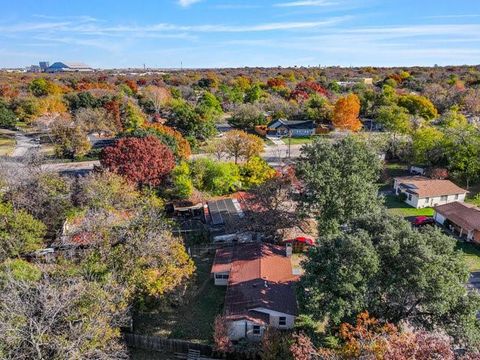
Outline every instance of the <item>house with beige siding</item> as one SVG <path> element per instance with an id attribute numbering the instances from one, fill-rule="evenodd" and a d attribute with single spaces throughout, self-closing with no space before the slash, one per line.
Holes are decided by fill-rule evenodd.
<path id="1" fill-rule="evenodd" d="M 421 176 L 408 176 L 406 177 L 398 177 L 394 179 L 394 190 L 396 195 L 404 195 L 406 203 L 416 208 L 420 208 L 433 207 L 454 202 L 463 202 L 468 191 L 458 186 L 449 180 L 432 179 Z"/>

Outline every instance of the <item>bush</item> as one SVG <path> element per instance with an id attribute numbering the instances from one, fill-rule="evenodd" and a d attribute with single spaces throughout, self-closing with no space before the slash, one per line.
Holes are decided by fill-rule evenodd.
<path id="1" fill-rule="evenodd" d="M 14 128 L 15 126 L 16 121 L 16 117 L 13 111 L 10 110 L 4 103 L 0 101 L 0 127 L 3 128 Z"/>

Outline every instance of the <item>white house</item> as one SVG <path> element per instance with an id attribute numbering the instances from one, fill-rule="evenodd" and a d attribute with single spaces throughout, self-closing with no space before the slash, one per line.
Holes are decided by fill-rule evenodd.
<path id="1" fill-rule="evenodd" d="M 287 252 L 285 247 L 262 243 L 252 243 L 248 244 L 239 244 L 235 246 L 218 249 L 212 269 L 215 285 L 227 286 L 224 314 L 229 327 L 229 336 L 231 340 L 236 341 L 244 338 L 253 341 L 260 341 L 267 327 L 274 327 L 280 329 L 289 329 L 293 328 L 297 311 L 296 295 L 293 287 L 298 278 L 293 272 L 289 256 L 292 252 Z"/>
<path id="2" fill-rule="evenodd" d="M 448 204 L 440 205 L 434 208 L 435 211 L 434 216 L 435 221 L 440 224 L 445 226 L 455 233 L 460 237 L 464 238 L 468 241 L 474 242 L 480 245 L 480 208 L 470 204 L 458 202 L 454 202 Z"/>
<path id="3" fill-rule="evenodd" d="M 444 180 L 432 179 L 420 176 L 409 176 L 407 177 L 398 177 L 394 179 L 394 186 L 395 194 L 398 195 L 404 194 L 406 203 L 416 208 L 432 207 L 457 201 L 459 202 L 463 202 L 468 191 L 459 187 L 449 180 Z"/>

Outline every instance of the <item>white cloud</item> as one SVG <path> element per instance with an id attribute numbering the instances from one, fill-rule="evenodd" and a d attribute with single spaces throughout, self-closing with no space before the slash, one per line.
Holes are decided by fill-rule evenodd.
<path id="1" fill-rule="evenodd" d="M 304 7 L 323 6 L 327 6 L 336 5 L 339 3 L 327 0 L 300 0 L 298 1 L 294 1 L 275 4 L 276 7 Z"/>
<path id="2" fill-rule="evenodd" d="M 178 0 L 178 4 L 183 7 L 185 7 L 185 8 L 190 6 L 203 0 Z"/>

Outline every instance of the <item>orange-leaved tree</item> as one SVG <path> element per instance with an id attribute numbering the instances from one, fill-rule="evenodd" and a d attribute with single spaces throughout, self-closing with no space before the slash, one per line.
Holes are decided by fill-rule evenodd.
<path id="1" fill-rule="evenodd" d="M 346 96 L 338 99 L 335 105 L 333 117 L 332 121 L 334 126 L 339 129 L 345 130 L 358 131 L 361 129 L 362 125 L 359 119 L 360 105 L 360 101 L 356 94 L 350 94 Z"/>

